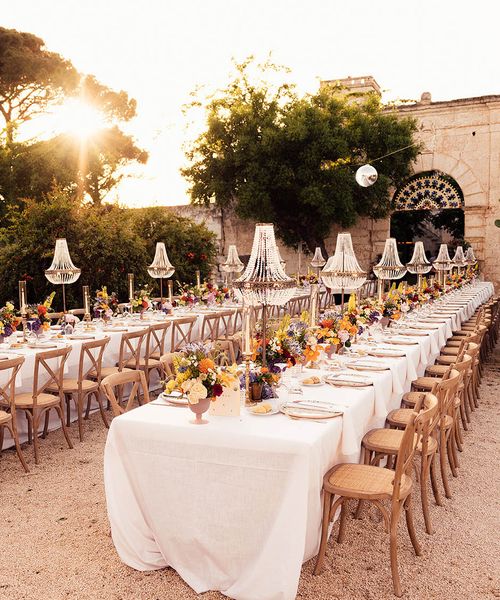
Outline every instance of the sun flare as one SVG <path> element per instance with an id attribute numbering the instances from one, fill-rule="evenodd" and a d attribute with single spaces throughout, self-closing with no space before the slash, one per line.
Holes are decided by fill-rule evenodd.
<path id="1" fill-rule="evenodd" d="M 90 104 L 78 99 L 72 99 L 65 102 L 61 107 L 56 117 L 57 129 L 62 132 L 70 134 L 80 139 L 84 140 L 90 138 L 106 126 L 103 114 Z"/>

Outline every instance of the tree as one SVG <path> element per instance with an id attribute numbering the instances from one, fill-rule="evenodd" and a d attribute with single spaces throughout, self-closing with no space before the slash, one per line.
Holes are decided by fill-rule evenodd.
<path id="1" fill-rule="evenodd" d="M 251 59 L 237 66 L 236 75 L 227 87 L 206 104 L 207 128 L 191 145 L 186 154 L 189 164 L 182 172 L 189 182 L 192 203 L 208 205 L 214 203 L 222 209 L 233 209 L 243 218 L 273 221 L 279 235 L 288 246 L 304 241 L 312 252 L 316 246 L 324 247 L 324 240 L 334 222 L 346 227 L 354 225 L 358 216 L 383 217 L 390 212 L 391 187 L 399 185 L 410 173 L 410 166 L 419 151 L 412 138 L 416 126 L 415 121 L 385 110 L 376 96 L 369 96 L 360 102 L 353 102 L 343 95 L 324 91 L 298 99 L 292 87 L 283 84 L 277 87 L 263 81 L 254 85 L 250 76 Z M 375 186 L 363 189 L 354 181 L 354 173 L 359 164 L 385 156 L 375 164 L 380 175 Z M 261 71 L 264 75 L 275 74 L 276 68 L 265 65 Z M 405 147 L 403 151 L 391 154 Z"/>
<path id="2" fill-rule="evenodd" d="M 14 131 L 19 124 L 29 120 L 36 114 L 44 112 L 50 104 L 62 101 L 67 94 L 75 90 L 79 81 L 78 73 L 70 62 L 62 58 L 59 54 L 48 51 L 45 47 L 43 40 L 32 34 L 0 27 L 0 112 L 5 122 L 5 138 L 8 143 L 13 141 Z"/>
<path id="3" fill-rule="evenodd" d="M 125 177 L 123 168 L 132 162 L 145 163 L 148 158 L 148 153 L 138 147 L 132 137 L 126 134 L 118 127 L 119 123 L 128 121 L 136 115 L 136 102 L 123 90 L 117 92 L 100 83 L 93 75 L 80 75 L 68 61 L 45 49 L 43 41 L 34 35 L 0 28 L 0 111 L 6 123 L 4 144 L 0 144 L 0 204 L 19 206 L 23 198 L 39 199 L 50 191 L 55 181 L 60 189 L 73 192 L 79 201 L 88 200 L 99 206 L 106 195 Z M 23 123 L 37 114 L 45 112 L 51 104 L 59 103 L 70 96 L 78 100 L 80 104 L 100 112 L 107 124 L 83 140 L 65 133 L 48 140 L 37 140 L 24 144 L 15 141 L 14 132 Z"/>
<path id="4" fill-rule="evenodd" d="M 51 264 L 56 238 L 66 237 L 73 263 L 81 269 L 81 275 L 76 283 L 67 287 L 67 302 L 69 307 L 82 307 L 82 285 L 89 285 L 92 292 L 105 284 L 110 291 L 116 291 L 123 302 L 127 299 L 127 272 L 135 273 L 137 286 L 155 283 L 147 272 L 147 266 L 152 262 L 156 241 L 166 242 L 170 258 L 176 269 L 174 279 L 193 282 L 196 268 L 206 277 L 212 268 L 215 255 L 215 236 L 204 226 L 174 215 L 162 207 L 138 210 L 121 208 L 112 204 L 96 207 L 76 204 L 69 193 L 56 186 L 39 201 L 27 199 L 22 209 L 14 211 L 8 227 L 0 228 L 0 277 L 2 281 L 0 301 L 17 300 L 18 280 L 27 279 L 30 302 L 42 301 L 51 291 L 56 290 L 54 306 L 56 310 L 62 307 L 61 287 L 50 284 L 43 273 Z"/>

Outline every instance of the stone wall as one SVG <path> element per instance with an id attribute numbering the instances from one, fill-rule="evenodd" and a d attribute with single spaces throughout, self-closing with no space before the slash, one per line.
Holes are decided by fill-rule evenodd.
<path id="1" fill-rule="evenodd" d="M 425 147 L 414 165 L 415 173 L 432 170 L 439 170 L 454 178 L 462 189 L 465 202 L 465 238 L 473 247 L 485 277 L 493 282 L 497 290 L 500 286 L 500 229 L 494 226 L 494 220 L 500 218 L 500 96 L 488 96 L 440 102 L 432 102 L 429 94 L 424 94 L 420 103 L 400 108 L 400 114 L 416 116 L 420 124 L 418 137 Z"/>

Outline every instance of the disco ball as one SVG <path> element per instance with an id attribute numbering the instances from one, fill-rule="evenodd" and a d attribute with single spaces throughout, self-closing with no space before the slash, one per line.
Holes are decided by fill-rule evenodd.
<path id="1" fill-rule="evenodd" d="M 355 178 L 358 184 L 362 187 L 368 187 L 372 185 L 377 181 L 378 175 L 377 170 L 371 165 L 367 164 L 360 167 L 356 172 Z"/>

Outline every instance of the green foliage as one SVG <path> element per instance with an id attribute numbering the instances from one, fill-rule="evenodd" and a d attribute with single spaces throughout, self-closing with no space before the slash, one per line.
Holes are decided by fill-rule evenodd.
<path id="1" fill-rule="evenodd" d="M 172 264 L 177 268 L 173 278 L 194 282 L 196 269 L 200 268 L 204 276 L 208 275 L 215 253 L 214 235 L 203 226 L 171 214 L 167 209 L 157 208 L 138 210 L 120 208 L 115 205 L 107 205 L 97 208 L 88 205 L 78 206 L 70 196 L 58 187 L 38 202 L 27 200 L 22 211 L 11 211 L 10 226 L 0 229 L 0 277 L 2 281 L 0 301 L 17 300 L 18 280 L 27 278 L 30 301 L 40 301 L 56 288 L 57 294 L 53 305 L 56 310 L 61 308 L 62 299 L 60 288 L 49 283 L 44 274 L 52 261 L 56 237 L 67 238 L 72 261 L 83 271 L 77 283 L 67 286 L 67 302 L 69 307 L 82 306 L 82 285 L 89 285 L 92 292 L 106 284 L 109 291 L 116 291 L 123 302 L 127 299 L 127 272 L 134 272 L 137 286 L 154 283 L 158 294 L 158 284 L 147 274 L 147 267 L 152 261 L 156 241 L 164 241 Z M 193 254 L 192 260 L 187 256 Z"/>
<path id="2" fill-rule="evenodd" d="M 189 180 L 192 203 L 208 205 L 214 202 L 222 208 L 233 207 L 239 216 L 255 220 L 274 222 L 279 236 L 290 246 L 305 241 L 311 251 L 323 242 L 334 222 L 348 228 L 361 215 L 377 218 L 385 216 L 390 212 L 390 187 L 399 185 L 411 172 L 410 166 L 419 151 L 412 138 L 416 127 L 414 119 L 400 117 L 394 112 L 385 111 L 378 98 L 372 95 L 356 103 L 337 93 L 321 91 L 315 95 L 298 98 L 292 87 L 285 85 L 275 87 L 264 81 L 254 84 L 249 74 L 252 61 L 248 60 L 237 67 L 236 75 L 229 85 L 207 103 L 207 128 L 193 143 L 186 154 L 190 164 L 181 172 Z M 355 169 L 360 165 L 407 146 L 412 146 L 375 162 L 380 177 L 374 186 L 362 189 L 354 180 Z M 276 68 L 266 64 L 261 72 L 265 75 L 276 74 Z"/>
<path id="3" fill-rule="evenodd" d="M 0 27 L 0 113 L 5 120 L 7 141 L 12 141 L 15 128 L 21 123 L 31 119 L 34 115 L 45 111 L 49 105 L 61 101 L 67 93 L 73 92 L 78 84 L 79 76 L 72 64 L 57 54 L 49 51 L 45 48 L 43 40 L 32 34 Z"/>

